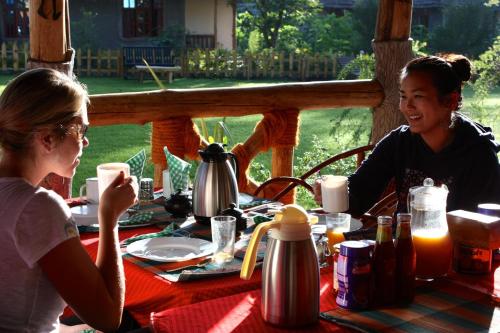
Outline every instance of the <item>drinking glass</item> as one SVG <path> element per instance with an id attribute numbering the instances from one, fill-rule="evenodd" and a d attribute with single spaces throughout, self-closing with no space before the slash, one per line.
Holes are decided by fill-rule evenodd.
<path id="1" fill-rule="evenodd" d="M 233 216 L 215 216 L 211 218 L 211 226 L 212 240 L 214 248 L 213 261 L 217 264 L 223 264 L 232 261 L 234 257 L 234 250 L 236 227 L 236 218 Z"/>
<path id="2" fill-rule="evenodd" d="M 334 253 L 334 245 L 341 242 L 345 240 L 343 233 L 349 231 L 350 227 L 351 215 L 346 213 L 332 213 L 325 216 L 326 221 L 326 234 L 328 238 L 328 242 L 330 253 Z"/>
<path id="3" fill-rule="evenodd" d="M 125 177 L 129 177 L 130 173 L 130 166 L 126 163 L 105 163 L 97 166 L 97 174 L 98 182 L 99 198 L 100 198 L 105 189 L 112 183 L 114 179 L 118 176 L 121 171 L 123 171 Z"/>

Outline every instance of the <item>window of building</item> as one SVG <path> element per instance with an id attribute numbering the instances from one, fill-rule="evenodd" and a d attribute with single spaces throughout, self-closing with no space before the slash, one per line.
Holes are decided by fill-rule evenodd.
<path id="1" fill-rule="evenodd" d="M 151 37 L 158 36 L 162 28 L 162 0 L 123 0 L 122 12 L 123 30 L 123 37 Z"/>
<path id="2" fill-rule="evenodd" d="M 29 38 L 29 25 L 28 6 L 29 0 L 6 0 L 2 2 L 2 10 L 4 26 L 4 37 L 9 38 Z"/>

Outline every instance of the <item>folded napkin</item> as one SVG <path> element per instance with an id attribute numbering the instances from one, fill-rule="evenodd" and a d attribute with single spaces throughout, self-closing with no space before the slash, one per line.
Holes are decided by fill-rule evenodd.
<path id="1" fill-rule="evenodd" d="M 136 213 L 128 218 L 129 219 L 119 221 L 119 226 L 130 226 L 140 224 L 145 224 L 151 221 L 152 218 L 154 214 L 152 211 L 143 211 L 145 212 L 140 212 Z"/>
<path id="2" fill-rule="evenodd" d="M 126 239 L 122 242 L 123 245 L 127 245 L 133 242 L 144 239 L 171 236 L 178 227 L 177 227 L 175 223 L 172 223 L 166 227 L 161 231 L 154 233 L 143 234 Z"/>
<path id="3" fill-rule="evenodd" d="M 168 150 L 165 145 L 164 151 L 167 161 L 171 180 L 174 192 L 179 189 L 183 190 L 187 190 L 189 185 L 189 173 L 191 168 L 191 164 L 172 154 Z"/>
<path id="4" fill-rule="evenodd" d="M 130 168 L 130 174 L 136 176 L 139 183 L 142 177 L 146 159 L 146 154 L 144 149 L 143 149 L 127 160 L 125 163 L 129 164 Z"/>

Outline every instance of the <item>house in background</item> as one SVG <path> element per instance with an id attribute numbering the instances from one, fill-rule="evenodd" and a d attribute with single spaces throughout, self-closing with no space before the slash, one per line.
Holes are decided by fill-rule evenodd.
<path id="1" fill-rule="evenodd" d="M 236 12 L 234 7 L 225 0 L 70 0 L 70 15 L 72 21 L 78 21 L 82 16 L 82 9 L 96 14 L 94 23 L 98 34 L 95 40 L 95 46 L 102 48 L 118 48 L 124 46 L 134 46 L 157 45 L 156 40 L 163 32 L 180 27 L 186 31 L 186 46 L 191 47 L 235 49 L 235 38 Z M 27 40 L 29 36 L 29 0 L 2 0 L 0 11 L 0 42 L 14 40 Z M 36 12 L 37 8 L 31 11 Z"/>
<path id="2" fill-rule="evenodd" d="M 482 0 L 413 0 L 412 17 L 412 25 L 423 25 L 430 31 L 431 31 L 443 22 L 443 8 L 451 4 L 482 3 L 486 2 Z M 320 0 L 326 13 L 334 13 L 339 16 L 343 15 L 345 11 L 352 11 L 356 0 Z M 500 8 L 494 6 L 493 10 L 495 10 L 497 18 L 500 19 Z"/>

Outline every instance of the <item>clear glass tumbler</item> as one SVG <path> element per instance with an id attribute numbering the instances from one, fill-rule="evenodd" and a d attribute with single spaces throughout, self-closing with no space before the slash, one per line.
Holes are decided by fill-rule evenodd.
<path id="1" fill-rule="evenodd" d="M 232 216 L 215 216 L 211 218 L 211 226 L 212 240 L 214 249 L 213 260 L 216 264 L 223 264 L 232 261 L 234 257 L 234 249 L 236 229 L 236 218 Z"/>

